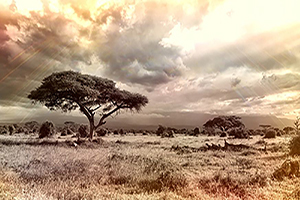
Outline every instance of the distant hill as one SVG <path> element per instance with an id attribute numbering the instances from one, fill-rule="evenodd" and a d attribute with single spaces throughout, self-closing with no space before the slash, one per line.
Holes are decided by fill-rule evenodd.
<path id="1" fill-rule="evenodd" d="M 201 127 L 208 120 L 219 115 L 214 115 L 196 112 L 164 112 L 162 113 L 155 113 L 148 117 L 144 114 L 143 118 L 135 114 L 127 116 L 123 115 L 118 116 L 113 118 L 109 118 L 105 126 L 109 128 L 113 128 L 120 129 L 118 128 L 131 129 L 145 129 L 152 130 L 157 129 L 158 125 L 162 125 L 177 128 L 186 128 L 191 129 L 197 127 Z M 266 124 L 270 125 L 274 127 L 283 128 L 287 126 L 293 126 L 294 121 L 289 119 L 283 118 L 277 118 L 276 116 L 266 115 L 245 115 L 241 116 L 242 122 L 250 129 L 257 129 L 262 124 Z M 49 114 L 42 116 L 33 117 L 22 122 L 32 121 L 34 120 L 40 122 L 40 123 L 49 120 L 57 124 L 62 124 L 66 121 L 73 121 L 77 123 L 83 123 L 87 124 L 88 122 L 85 116 L 74 116 L 57 112 L 49 112 Z M 21 120 L 16 118 L 14 121 L 6 121 L 8 122 L 1 121 L 2 124 L 7 123 L 19 123 Z"/>

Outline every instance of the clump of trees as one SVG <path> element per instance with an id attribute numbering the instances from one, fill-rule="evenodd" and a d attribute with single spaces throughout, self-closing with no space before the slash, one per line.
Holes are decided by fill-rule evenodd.
<path id="1" fill-rule="evenodd" d="M 44 122 L 41 126 L 41 127 L 39 131 L 39 138 L 42 138 L 54 136 L 56 133 L 55 125 L 51 122 L 49 121 Z"/>
<path id="2" fill-rule="evenodd" d="M 249 132 L 243 128 L 241 127 L 236 127 L 238 128 L 234 128 L 230 129 L 229 134 L 229 136 L 234 136 L 232 137 L 242 139 L 244 138 L 248 138 L 249 136 Z"/>
<path id="3" fill-rule="evenodd" d="M 218 132 L 218 134 L 223 136 L 228 133 L 228 134 L 233 136 L 237 138 L 244 138 L 244 134 L 246 134 L 245 130 L 245 126 L 242 122 L 240 117 L 236 116 L 219 116 L 209 120 L 203 125 L 204 129 L 204 133 L 208 134 L 209 135 L 216 135 Z"/>
<path id="4" fill-rule="evenodd" d="M 174 136 L 174 130 L 172 128 L 168 127 L 168 128 L 164 126 L 160 125 L 159 125 L 157 130 L 156 133 L 157 136 L 161 136 L 162 138 L 166 137 L 173 138 Z"/>
<path id="5" fill-rule="evenodd" d="M 40 128 L 40 124 L 36 121 L 30 121 L 25 123 L 25 127 L 23 128 L 26 128 L 29 132 L 30 133 L 34 133 L 38 132 Z"/>
<path id="6" fill-rule="evenodd" d="M 42 84 L 37 88 L 29 93 L 28 98 L 35 103 L 41 103 L 51 110 L 61 110 L 64 112 L 72 111 L 78 108 L 87 118 L 89 122 L 89 136 L 91 140 L 95 130 L 106 123 L 106 119 L 114 114 L 118 114 L 121 110 L 140 111 L 148 102 L 147 97 L 140 94 L 118 89 L 114 81 L 107 79 L 72 71 L 65 71 L 54 73 L 43 79 Z M 99 116 L 98 123 L 95 123 L 95 119 L 98 114 Z"/>
<path id="7" fill-rule="evenodd" d="M 288 127 L 284 127 L 283 130 L 285 133 L 286 134 L 290 134 L 295 131 L 293 127 L 287 126 Z"/>

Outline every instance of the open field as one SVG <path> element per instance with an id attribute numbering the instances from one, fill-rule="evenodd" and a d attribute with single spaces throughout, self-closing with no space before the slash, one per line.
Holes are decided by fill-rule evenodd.
<path id="1" fill-rule="evenodd" d="M 300 177 L 286 177 L 280 181 L 272 178 L 272 173 L 287 159 L 288 146 L 291 136 L 284 136 L 273 139 L 264 139 L 260 136 L 255 136 L 251 139 L 226 139 L 231 144 L 243 144 L 251 146 L 251 149 L 231 150 L 205 150 L 206 143 L 224 145 L 224 140 L 218 136 L 203 136 L 195 137 L 191 136 L 177 135 L 173 138 L 161 138 L 157 136 L 130 135 L 126 136 L 112 135 L 106 136 L 96 142 L 85 142 L 76 147 L 71 145 L 75 138 L 47 139 L 36 139 L 37 136 L 20 134 L 11 136 L 5 135 L 0 135 L 0 199 L 149 199 L 296 199 L 300 199 Z M 299 156 L 292 159 L 300 160 Z M 261 150 L 266 146 L 266 151 Z"/>

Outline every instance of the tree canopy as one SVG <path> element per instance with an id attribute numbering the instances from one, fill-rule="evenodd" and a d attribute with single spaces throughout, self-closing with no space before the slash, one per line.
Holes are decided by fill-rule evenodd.
<path id="1" fill-rule="evenodd" d="M 90 123 L 90 136 L 92 138 L 93 130 L 106 123 L 105 119 L 115 113 L 116 113 L 122 109 L 134 111 L 141 111 L 139 110 L 149 102 L 146 96 L 136 93 L 132 93 L 128 91 L 117 88 L 115 82 L 108 79 L 72 71 L 55 72 L 42 80 L 42 84 L 28 95 L 29 99 L 33 100 L 34 103 L 39 102 L 43 104 L 51 110 L 61 110 L 65 112 L 71 111 L 79 108 L 82 113 L 87 117 Z M 101 117 L 96 125 L 94 117 L 97 112 Z"/>
<path id="2" fill-rule="evenodd" d="M 203 126 L 206 128 L 210 128 L 219 129 L 226 132 L 228 130 L 232 128 L 243 128 L 246 126 L 241 122 L 241 118 L 237 116 L 219 116 L 207 121 Z"/>

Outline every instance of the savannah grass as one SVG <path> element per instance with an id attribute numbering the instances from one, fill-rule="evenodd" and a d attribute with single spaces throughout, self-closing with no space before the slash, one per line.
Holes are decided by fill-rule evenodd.
<path id="1" fill-rule="evenodd" d="M 162 138 L 155 136 L 116 136 L 112 135 L 104 137 L 102 144 L 87 142 L 75 147 L 71 145 L 71 138 L 37 140 L 32 136 L 20 135 L 16 137 L 10 136 L 0 136 L 0 199 L 63 199 L 67 200 L 76 199 L 299 199 L 299 191 L 300 179 L 296 177 L 286 179 L 279 181 L 273 179 L 272 174 L 288 156 L 288 145 L 291 138 L 283 137 L 272 139 L 264 139 L 260 136 L 250 139 L 230 140 L 231 143 L 243 143 L 257 148 L 267 143 L 267 152 L 249 149 L 240 151 L 175 151 L 172 146 L 188 147 L 189 149 L 198 148 L 208 143 L 218 143 L 223 145 L 224 140 L 217 137 L 195 137 L 178 135 L 174 138 Z"/>

